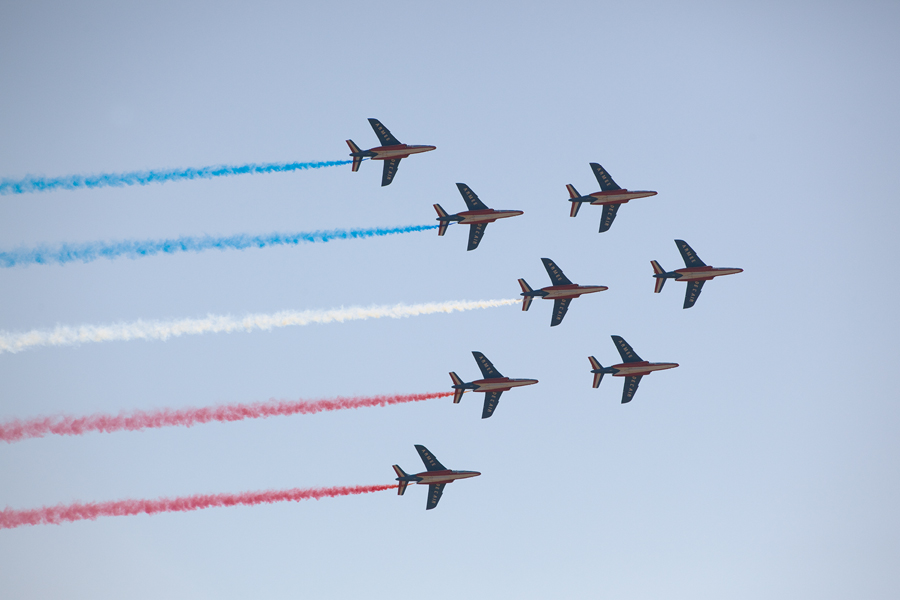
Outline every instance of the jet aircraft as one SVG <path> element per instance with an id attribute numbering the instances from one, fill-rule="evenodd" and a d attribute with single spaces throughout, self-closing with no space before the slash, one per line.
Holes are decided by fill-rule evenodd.
<path id="1" fill-rule="evenodd" d="M 524 211 L 512 210 L 496 210 L 488 208 L 466 184 L 456 183 L 458 188 L 469 210 L 455 214 L 450 215 L 438 204 L 433 205 L 438 215 L 439 226 L 438 235 L 443 236 L 451 222 L 470 225 L 468 245 L 467 250 L 471 251 L 476 249 L 483 236 L 487 224 L 492 223 L 498 219 L 522 215 Z"/>
<path id="2" fill-rule="evenodd" d="M 554 300 L 553 314 L 551 320 L 551 327 L 560 324 L 568 309 L 571 300 L 585 294 L 608 290 L 608 286 L 580 286 L 572 283 L 552 260 L 545 258 L 541 258 L 553 285 L 535 291 L 522 279 L 518 280 L 522 291 L 520 295 L 524 297 L 523 304 L 523 312 L 528 310 L 534 297 L 541 297 Z"/>
<path id="3" fill-rule="evenodd" d="M 376 119 L 370 118 L 368 120 L 382 145 L 365 150 L 361 150 L 351 139 L 346 141 L 351 150 L 350 156 L 353 158 L 352 171 L 357 172 L 363 159 L 380 160 L 385 161 L 381 186 L 386 186 L 391 183 L 396 173 L 400 160 L 412 154 L 421 153 L 435 150 L 436 146 L 424 145 L 409 145 L 400 143 L 382 123 Z"/>
<path id="4" fill-rule="evenodd" d="M 619 206 L 633 199 L 658 195 L 656 191 L 644 191 L 623 189 L 618 186 L 604 168 L 597 163 L 589 163 L 601 187 L 601 191 L 590 194 L 586 196 L 581 196 L 571 183 L 566 186 L 570 196 L 570 217 L 576 216 L 582 203 L 586 202 L 595 205 L 603 205 L 603 210 L 599 229 L 601 233 L 609 230 L 614 220 Z"/>
<path id="5" fill-rule="evenodd" d="M 487 358 L 480 352 L 473 351 L 472 353 L 483 375 L 484 379 L 466 383 L 454 372 L 450 372 L 450 376 L 453 382 L 454 395 L 453 404 L 459 403 L 465 390 L 471 390 L 485 393 L 482 419 L 489 418 L 493 413 L 499 401 L 502 392 L 518 387 L 536 384 L 539 380 L 531 379 L 512 379 L 501 375 Z"/>
<path id="6" fill-rule="evenodd" d="M 650 261 L 654 271 L 655 285 L 654 293 L 659 293 L 663 288 L 665 281 L 669 279 L 686 282 L 687 286 L 683 308 L 687 309 L 694 305 L 701 292 L 704 282 L 719 276 L 740 273 L 744 269 L 736 268 L 716 268 L 706 265 L 686 242 L 682 240 L 674 240 L 685 262 L 686 268 L 676 270 L 672 272 L 666 272 L 657 261 Z"/>
<path id="7" fill-rule="evenodd" d="M 663 370 L 678 367 L 678 363 L 651 363 L 643 360 L 634 352 L 632 348 L 621 336 L 612 335 L 612 339 L 618 349 L 623 363 L 604 368 L 593 356 L 588 357 L 592 367 L 591 371 L 594 375 L 593 382 L 593 388 L 598 388 L 604 374 L 610 374 L 615 377 L 626 377 L 621 403 L 626 403 L 631 401 L 638 387 L 641 378 L 653 371 Z"/>
<path id="8" fill-rule="evenodd" d="M 403 495 L 409 483 L 415 483 L 421 485 L 428 485 L 429 489 L 426 510 L 430 510 L 436 507 L 442 495 L 445 485 L 459 479 L 469 478 L 479 476 L 481 472 L 473 471 L 449 470 L 441 464 L 429 450 L 422 445 L 414 445 L 418 452 L 427 470 L 414 475 L 407 474 L 397 465 L 392 465 L 398 477 L 395 479 L 400 482 L 398 488 L 398 495 Z"/>

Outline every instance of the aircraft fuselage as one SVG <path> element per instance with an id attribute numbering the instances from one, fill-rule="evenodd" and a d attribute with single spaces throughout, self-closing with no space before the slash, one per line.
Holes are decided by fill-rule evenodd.
<path id="1" fill-rule="evenodd" d="M 426 485 L 450 483 L 458 479 L 462 479 L 469 478 L 481 475 L 481 472 L 457 470 L 444 470 L 442 471 L 427 471 L 416 474 L 412 476 L 418 479 L 414 482 L 420 485 Z"/>
<path id="2" fill-rule="evenodd" d="M 532 379 L 516 379 L 505 377 L 496 378 L 476 380 L 464 385 L 469 386 L 468 389 L 472 389 L 477 392 L 483 392 L 508 391 L 514 387 L 518 387 L 532 385 L 538 383 L 538 380 Z"/>
<path id="3" fill-rule="evenodd" d="M 400 159 L 405 158 L 413 154 L 421 153 L 435 150 L 436 146 L 424 145 L 413 145 L 401 144 L 398 145 L 375 147 L 365 151 L 351 153 L 351 156 L 358 156 L 370 158 L 372 160 L 379 160 Z"/>
<path id="4" fill-rule="evenodd" d="M 672 272 L 676 281 L 693 281 L 697 280 L 704 281 L 710 280 L 716 277 L 726 275 L 740 273 L 744 269 L 736 268 L 717 268 L 709 266 L 701 267 L 690 267 L 679 269 Z"/>
<path id="5" fill-rule="evenodd" d="M 577 298 L 581 295 L 609 290 L 607 286 L 582 286 L 574 284 L 568 285 L 558 285 L 541 288 L 540 292 L 544 292 L 544 294 L 539 294 L 545 299 L 550 299 L 554 300 L 559 299 Z"/>
<path id="6" fill-rule="evenodd" d="M 596 192 L 588 195 L 594 199 L 589 203 L 592 205 L 622 204 L 629 202 L 632 199 L 654 196 L 658 193 L 654 191 L 645 191 L 621 189 L 617 190 Z"/>
<path id="7" fill-rule="evenodd" d="M 645 361 L 634 363 L 625 363 L 613 365 L 609 368 L 616 370 L 611 375 L 615 377 L 641 376 L 646 375 L 653 371 L 665 370 L 680 366 L 676 363 L 653 363 Z"/>
<path id="8" fill-rule="evenodd" d="M 486 210 L 474 210 L 461 212 L 451 216 L 456 217 L 461 217 L 461 220 L 457 221 L 460 224 L 468 224 L 491 223 L 499 219 L 517 216 L 524 214 L 523 211 L 513 210 L 500 210 L 488 209 Z"/>

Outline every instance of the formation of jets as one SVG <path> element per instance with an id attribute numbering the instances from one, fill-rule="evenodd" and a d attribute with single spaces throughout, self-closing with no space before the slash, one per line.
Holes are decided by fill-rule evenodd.
<path id="1" fill-rule="evenodd" d="M 603 206 L 599 230 L 600 234 L 609 230 L 621 205 L 633 200 L 657 195 L 656 191 L 622 189 L 599 163 L 589 163 L 600 186 L 600 191 L 583 196 L 570 183 L 566 187 L 569 193 L 570 217 L 576 217 L 582 204 Z M 488 225 L 500 219 L 523 215 L 521 210 L 496 210 L 488 208 L 465 183 L 456 183 L 468 210 L 453 214 L 447 212 L 438 204 L 433 205 L 438 217 L 438 236 L 444 236 L 450 224 L 469 225 L 468 251 L 476 250 Z M 654 293 L 660 293 L 667 279 L 685 282 L 687 286 L 683 309 L 694 306 L 705 282 L 717 277 L 743 272 L 740 268 L 717 268 L 706 265 L 684 240 L 674 240 L 685 262 L 685 268 L 666 272 L 657 261 L 651 261 L 655 283 Z M 561 324 L 572 300 L 582 295 L 608 290 L 607 286 L 573 284 L 555 262 L 547 258 L 541 258 L 552 283 L 548 286 L 534 291 L 523 279 L 518 279 L 523 299 L 522 311 L 528 311 L 535 296 L 554 301 L 550 327 Z M 633 399 L 641 379 L 653 372 L 678 367 L 678 363 L 655 363 L 642 360 L 622 337 L 613 334 L 612 339 L 623 362 L 604 368 L 594 356 L 589 357 L 594 388 L 598 388 L 604 375 L 625 378 L 621 403 L 628 403 Z M 485 393 L 482 420 L 491 417 L 497 408 L 501 394 L 514 388 L 539 383 L 534 379 L 514 379 L 502 376 L 482 352 L 472 351 L 482 373 L 483 379 L 465 382 L 454 372 L 450 372 L 454 394 L 453 403 L 458 404 L 466 391 Z M 356 172 L 364 159 L 385 161 L 381 186 L 388 186 L 393 180 L 400 160 L 414 154 L 434 150 L 435 146 L 402 144 L 377 119 L 368 119 L 382 145 L 363 151 L 351 140 L 347 140 L 353 160 L 351 169 Z M 398 481 L 398 494 L 403 495 L 410 483 L 429 486 L 427 511 L 436 507 L 446 485 L 457 480 L 481 475 L 476 471 L 459 471 L 446 469 L 422 444 L 416 448 L 427 470 L 413 475 L 406 474 L 398 465 L 393 465 Z"/>

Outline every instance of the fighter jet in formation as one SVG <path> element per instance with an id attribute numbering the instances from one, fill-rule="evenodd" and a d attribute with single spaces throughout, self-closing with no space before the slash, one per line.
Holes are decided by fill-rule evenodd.
<path id="1" fill-rule="evenodd" d="M 424 145 L 409 145 L 400 143 L 382 123 L 376 119 L 370 118 L 368 120 L 382 145 L 368 150 L 362 150 L 351 140 L 346 141 L 351 150 L 350 156 L 353 158 L 352 171 L 356 172 L 364 158 L 385 161 L 381 186 L 386 186 L 391 183 L 396 173 L 400 160 L 414 154 L 435 150 L 436 146 Z"/>
<path id="2" fill-rule="evenodd" d="M 496 210 L 488 208 L 466 184 L 456 183 L 458 188 L 469 210 L 455 214 L 450 215 L 438 204 L 433 205 L 438 215 L 439 226 L 438 235 L 443 236 L 451 222 L 470 225 L 468 245 L 467 250 L 471 251 L 476 249 L 483 236 L 487 224 L 491 223 L 499 219 L 522 215 L 524 211 L 512 210 Z"/>
<path id="3" fill-rule="evenodd" d="M 630 402 L 636 391 L 642 376 L 647 375 L 653 371 L 663 370 L 678 367 L 678 363 L 651 363 L 643 360 L 634 352 L 632 348 L 621 336 L 612 335 L 612 339 L 618 349 L 623 363 L 604 368 L 593 356 L 588 357 L 592 367 L 591 371 L 594 375 L 593 382 L 593 388 L 598 388 L 604 374 L 610 374 L 615 377 L 625 377 L 622 399 L 622 403 Z"/>
<path id="4" fill-rule="evenodd" d="M 672 272 L 666 272 L 657 261 L 650 261 L 654 271 L 655 285 L 654 293 L 660 293 L 667 279 L 686 282 L 687 286 L 683 308 L 687 309 L 694 305 L 702 289 L 704 282 L 719 276 L 740 273 L 744 269 L 736 268 L 716 268 L 706 265 L 686 242 L 682 240 L 674 240 L 685 262 L 686 268 L 676 270 Z"/>
<path id="5" fill-rule="evenodd" d="M 415 483 L 421 485 L 428 485 L 429 489 L 426 510 L 430 510 L 436 507 L 442 495 L 445 485 L 459 479 L 469 478 L 479 476 L 481 472 L 473 471 L 449 470 L 441 464 L 427 448 L 421 445 L 414 445 L 418 452 L 427 470 L 414 475 L 407 474 L 397 465 L 392 465 L 397 475 L 396 480 L 400 482 L 398 488 L 398 495 L 403 495 L 409 483 Z"/>
<path id="6" fill-rule="evenodd" d="M 483 375 L 484 379 L 466 383 L 454 372 L 450 372 L 450 376 L 453 382 L 454 395 L 453 404 L 459 403 L 464 392 L 468 390 L 485 393 L 482 419 L 489 418 L 493 413 L 499 401 L 502 392 L 518 387 L 536 384 L 539 380 L 531 379 L 512 379 L 501 375 L 492 364 L 481 352 L 473 351 L 472 353 Z"/>
<path id="7" fill-rule="evenodd" d="M 568 309 L 571 300 L 585 294 L 608 290 L 608 286 L 580 286 L 572 283 L 552 260 L 545 258 L 541 258 L 553 285 L 535 291 L 522 279 L 518 280 L 522 291 L 520 295 L 524 297 L 523 304 L 523 312 L 528 310 L 534 297 L 541 297 L 554 300 L 553 314 L 551 320 L 551 327 L 560 324 Z"/>
<path id="8" fill-rule="evenodd" d="M 604 168 L 597 163 L 589 163 L 601 187 L 601 191 L 590 194 L 586 196 L 581 196 L 571 183 L 566 186 L 569 193 L 571 202 L 570 217 L 576 216 L 582 203 L 586 202 L 595 205 L 603 205 L 603 210 L 599 229 L 600 233 L 609 230 L 615 218 L 619 206 L 633 199 L 658 195 L 656 191 L 643 191 L 622 189 L 615 182 Z"/>

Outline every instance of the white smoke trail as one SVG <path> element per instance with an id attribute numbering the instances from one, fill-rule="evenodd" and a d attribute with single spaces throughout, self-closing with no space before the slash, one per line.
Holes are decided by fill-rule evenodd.
<path id="1" fill-rule="evenodd" d="M 58 326 L 51 330 L 34 330 L 22 333 L 9 333 L 0 331 L 0 352 L 14 353 L 38 346 L 68 346 L 91 342 L 124 341 L 139 339 L 148 340 L 162 340 L 183 335 L 196 335 L 208 333 L 230 333 L 236 331 L 270 330 L 274 328 L 324 323 L 383 318 L 401 318 L 438 313 L 447 313 L 512 305 L 518 303 L 520 299 L 502 299 L 496 300 L 438 302 L 408 305 L 398 304 L 391 306 L 352 307 L 327 310 L 283 311 L 271 314 L 253 314 L 238 318 L 225 315 L 210 315 L 202 319 L 183 319 L 168 321 L 139 321 L 106 325 Z"/>

